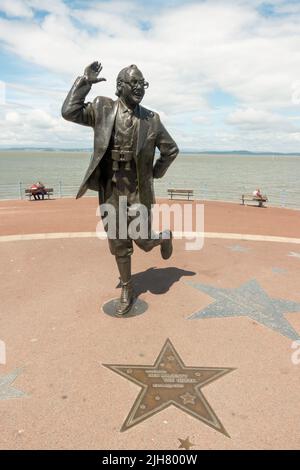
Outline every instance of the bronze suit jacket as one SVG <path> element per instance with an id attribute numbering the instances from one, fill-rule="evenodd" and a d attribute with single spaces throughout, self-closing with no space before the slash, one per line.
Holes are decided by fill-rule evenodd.
<path id="1" fill-rule="evenodd" d="M 91 87 L 84 77 L 78 77 L 65 100 L 62 109 L 62 115 L 66 120 L 92 127 L 94 131 L 94 151 L 91 158 L 90 163 L 76 197 L 80 197 L 89 189 L 99 191 L 101 200 L 101 194 L 105 194 L 100 182 L 101 168 L 101 161 L 108 149 L 118 107 L 119 100 L 114 101 L 110 98 L 98 96 L 92 103 L 84 103 L 85 98 Z M 159 178 L 163 176 L 172 162 L 177 156 L 179 151 L 176 144 L 162 124 L 158 114 L 139 105 L 139 113 L 136 151 L 135 156 L 140 202 L 149 208 L 156 202 L 153 189 L 153 178 Z M 154 157 L 156 146 L 160 151 L 160 156 L 154 164 Z"/>

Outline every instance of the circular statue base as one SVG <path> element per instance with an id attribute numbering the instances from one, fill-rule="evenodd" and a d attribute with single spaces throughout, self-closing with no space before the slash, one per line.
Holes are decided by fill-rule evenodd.
<path id="1" fill-rule="evenodd" d="M 117 318 L 128 318 L 140 315 L 146 312 L 148 308 L 148 304 L 144 301 L 137 298 L 134 302 L 131 308 L 127 313 L 123 315 L 119 315 L 116 313 L 116 309 L 119 299 L 113 299 L 104 304 L 102 307 L 103 312 L 108 315 Z"/>

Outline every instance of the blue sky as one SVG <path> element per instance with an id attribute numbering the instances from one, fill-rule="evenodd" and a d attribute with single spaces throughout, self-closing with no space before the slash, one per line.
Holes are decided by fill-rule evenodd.
<path id="1" fill-rule="evenodd" d="M 0 0 L 0 148 L 21 146 L 78 148 L 91 147 L 93 134 L 90 130 L 63 121 L 60 115 L 61 104 L 75 78 L 83 73 L 84 67 L 94 60 L 101 60 L 107 82 L 95 85 L 87 99 L 92 100 L 96 95 L 114 96 L 116 75 L 120 69 L 131 63 L 136 63 L 150 83 L 143 105 L 160 113 L 162 120 L 181 148 L 187 150 L 237 150 L 298 152 L 300 141 L 300 55 L 300 2 L 276 0 L 270 2 L 238 0 L 167 1 L 61 0 Z"/>

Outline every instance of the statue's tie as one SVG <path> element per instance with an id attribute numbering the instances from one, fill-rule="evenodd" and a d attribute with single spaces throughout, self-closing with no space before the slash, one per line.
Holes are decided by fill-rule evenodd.
<path id="1" fill-rule="evenodd" d="M 127 111 L 127 115 L 125 120 L 125 124 L 127 128 L 130 128 L 132 126 L 133 122 L 133 110 L 128 109 Z"/>

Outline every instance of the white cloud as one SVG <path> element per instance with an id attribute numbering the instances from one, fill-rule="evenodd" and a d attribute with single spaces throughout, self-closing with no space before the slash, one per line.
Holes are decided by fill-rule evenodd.
<path id="1" fill-rule="evenodd" d="M 285 144 L 292 145 L 291 136 L 297 129 L 286 116 L 288 110 L 297 109 L 298 103 L 295 99 L 295 85 L 300 75 L 300 32 L 299 27 L 300 9 L 279 0 L 273 1 L 275 10 L 283 16 L 263 17 L 257 9 L 261 2 L 241 0 L 233 1 L 209 0 L 202 2 L 194 2 L 156 12 L 148 6 L 146 15 L 139 2 L 129 1 L 87 2 L 84 9 L 72 8 L 61 1 L 25 0 L 14 4 L 23 5 L 25 20 L 0 18 L 0 37 L 7 49 L 29 63 L 40 66 L 64 81 L 65 93 L 75 78 L 82 73 L 85 66 L 94 60 L 101 60 L 107 82 L 95 85 L 88 99 L 98 94 L 114 97 L 116 75 L 121 68 L 135 62 L 142 70 L 150 85 L 145 98 L 145 105 L 160 112 L 167 122 L 172 123 L 172 130 L 179 143 L 187 147 L 190 134 L 190 145 L 195 145 L 201 147 L 204 139 L 214 148 L 227 142 L 229 146 L 235 143 L 240 148 L 268 145 L 264 136 L 269 136 L 269 146 L 274 145 L 275 139 L 283 151 Z M 29 106 L 32 99 L 33 108 L 43 109 L 53 119 L 59 119 L 59 110 L 63 97 L 61 85 L 59 90 L 51 87 L 48 94 L 43 91 L 44 85 L 42 80 L 39 84 L 40 93 L 21 83 L 24 89 L 14 90 L 20 101 Z M 216 88 L 233 96 L 237 104 L 227 116 L 214 113 L 207 96 Z M 39 114 L 34 119 L 29 110 L 27 125 L 37 129 L 51 127 L 54 122 Z M 30 12 L 37 9 L 48 11 L 48 15 L 40 22 L 30 20 Z M 146 18 L 151 26 L 150 30 L 141 30 L 141 24 Z M 183 121 L 190 124 L 190 129 L 184 128 L 184 139 L 180 127 Z M 245 135 L 247 130 L 251 130 L 257 139 Z M 204 136 L 199 133 L 202 123 L 206 128 Z M 273 138 L 275 130 L 281 136 L 279 140 Z M 74 137 L 76 132 L 71 125 Z M 6 3 L 0 0 L 0 6 Z"/>
<path id="2" fill-rule="evenodd" d="M 266 111 L 250 108 L 244 109 L 238 109 L 228 115 L 228 124 L 233 124 L 238 126 L 245 130 L 253 130 L 265 132 L 266 129 L 276 130 L 277 129 L 281 131 L 291 132 L 295 130 L 293 123 L 289 120 L 280 115 Z"/>
<path id="3" fill-rule="evenodd" d="M 15 124 L 19 124 L 21 122 L 21 118 L 20 114 L 14 111 L 13 111 L 6 113 L 5 118 L 7 122 Z"/>
<path id="4" fill-rule="evenodd" d="M 30 18 L 34 15 L 31 9 L 27 4 L 27 3 L 21 0 L 0 0 L 0 11 L 3 11 L 7 16 L 12 17 L 17 17 Z"/>
<path id="5" fill-rule="evenodd" d="M 35 108 L 25 112 L 19 108 L 19 112 L 11 111 L 4 114 L 0 114 L 0 125 L 1 129 L 0 140 L 0 146 L 6 147 L 9 141 L 10 146 L 23 146 L 46 147 L 50 146 L 67 147 L 75 147 L 86 148 L 91 146 L 91 138 L 89 129 L 70 124 L 59 117 L 54 118 L 42 109 Z"/>
<path id="6" fill-rule="evenodd" d="M 51 128 L 55 122 L 55 120 L 47 113 L 43 110 L 36 109 L 29 112 L 26 117 L 26 121 L 28 124 L 33 126 L 37 128 Z"/>
<path id="7" fill-rule="evenodd" d="M 65 3 L 61 0 L 25 0 L 25 2 L 28 6 L 29 7 L 33 9 L 46 12 L 57 15 L 68 15 L 70 11 L 70 10 Z"/>

